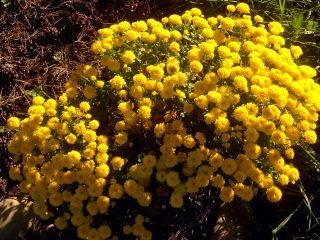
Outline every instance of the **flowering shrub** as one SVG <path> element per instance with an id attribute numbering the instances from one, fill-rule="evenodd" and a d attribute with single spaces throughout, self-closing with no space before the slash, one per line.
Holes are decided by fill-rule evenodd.
<path id="1" fill-rule="evenodd" d="M 260 188 L 270 202 L 277 202 L 282 198 L 281 186 L 296 182 L 299 178 L 299 173 L 292 163 L 295 145 L 316 143 L 317 137 L 315 131 L 320 104 L 317 98 L 320 94 L 320 86 L 312 79 L 317 74 L 313 68 L 294 63 L 303 54 L 299 46 L 285 47 L 285 39 L 279 35 L 285 31 L 279 22 L 264 23 L 262 16 L 250 16 L 250 10 L 247 4 L 227 5 L 228 17 L 221 16 L 204 18 L 200 9 L 194 8 L 181 15 L 172 15 L 159 21 L 152 19 L 131 23 L 124 21 L 99 30 L 100 38 L 92 44 L 92 50 L 99 58 L 101 66 L 80 65 L 65 84 L 65 91 L 57 100 L 34 97 L 26 118 L 21 120 L 15 117 L 8 118 L 7 128 L 17 130 L 7 148 L 14 154 L 14 165 L 10 170 L 10 177 L 20 182 L 19 186 L 22 191 L 30 194 L 34 202 L 33 211 L 44 220 L 55 216 L 55 226 L 61 230 L 73 225 L 77 228 L 78 237 L 82 239 L 106 239 L 112 236 L 112 224 L 115 206 L 123 199 L 131 199 L 134 204 L 147 208 L 157 198 L 167 198 L 171 208 L 181 208 L 188 193 L 196 193 L 202 188 L 212 187 L 220 189 L 220 200 L 231 203 L 235 196 L 249 202 Z M 123 234 L 132 234 L 142 239 L 152 239 L 152 234 L 142 223 L 147 222 L 142 215 L 137 215 L 132 223 L 124 223 Z M 114 233 L 112 239 L 118 239 Z"/>

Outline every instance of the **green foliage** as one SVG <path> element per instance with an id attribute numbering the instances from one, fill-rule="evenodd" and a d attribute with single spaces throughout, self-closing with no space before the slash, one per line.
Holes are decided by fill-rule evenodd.
<path id="1" fill-rule="evenodd" d="M 291 23 L 291 26 L 294 30 L 295 34 L 299 34 L 300 33 L 304 18 L 303 12 L 299 12 L 295 14 Z"/>
<path id="2" fill-rule="evenodd" d="M 26 94 L 32 97 L 39 96 L 44 96 L 45 94 L 42 87 L 40 86 L 33 89 L 29 90 L 27 90 L 25 92 Z"/>
<path id="3" fill-rule="evenodd" d="M 55 61 L 59 61 L 58 62 L 63 60 L 63 53 L 60 51 L 56 52 L 55 52 L 52 57 Z"/>
<path id="4" fill-rule="evenodd" d="M 0 126 L 0 133 L 4 133 L 6 129 L 5 126 Z"/>
<path id="5" fill-rule="evenodd" d="M 281 19 L 284 15 L 286 3 L 286 0 L 278 0 L 280 13 Z"/>
<path id="6" fill-rule="evenodd" d="M 4 7 L 8 7 L 12 5 L 13 3 L 13 1 L 11 0 L 0 0 Z"/>

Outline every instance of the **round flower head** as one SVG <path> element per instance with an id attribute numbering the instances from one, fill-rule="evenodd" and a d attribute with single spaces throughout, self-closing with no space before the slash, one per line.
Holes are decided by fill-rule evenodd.
<path id="1" fill-rule="evenodd" d="M 250 9 L 248 5 L 249 4 L 243 3 L 238 3 L 236 6 L 237 11 L 241 13 L 247 14 L 250 13 Z"/>
<path id="2" fill-rule="evenodd" d="M 20 124 L 20 119 L 16 117 L 11 117 L 7 120 L 7 124 L 6 127 L 11 130 L 18 128 L 19 128 Z"/>
<path id="3" fill-rule="evenodd" d="M 272 188 L 268 188 L 266 192 L 267 198 L 270 202 L 274 203 L 280 201 L 281 197 L 282 199 L 282 193 L 281 191 L 278 187 L 274 186 L 270 187 Z"/>

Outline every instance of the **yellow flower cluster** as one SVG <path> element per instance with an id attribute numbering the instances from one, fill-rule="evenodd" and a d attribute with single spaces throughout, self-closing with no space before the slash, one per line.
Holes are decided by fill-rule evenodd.
<path id="1" fill-rule="evenodd" d="M 148 207 L 156 197 L 165 197 L 172 208 L 181 208 L 187 195 L 209 187 L 220 188 L 220 200 L 231 203 L 235 196 L 249 202 L 261 188 L 270 202 L 277 202 L 282 198 L 281 186 L 296 182 L 299 178 L 299 173 L 292 163 L 294 156 L 293 146 L 300 144 L 314 144 L 318 139 L 315 131 L 319 108 L 320 87 L 313 79 L 317 72 L 312 68 L 295 62 L 303 53 L 299 46 L 286 47 L 285 39 L 279 35 L 285 31 L 279 22 L 264 24 L 262 16 L 251 17 L 249 6 L 244 3 L 226 6 L 230 15 L 205 18 L 200 9 L 194 8 L 181 15 L 172 15 L 159 21 L 152 19 L 132 23 L 124 21 L 99 30 L 100 38 L 92 44 L 91 49 L 99 58 L 103 72 L 89 65 L 79 65 L 65 85 L 65 91 L 57 100 L 34 97 L 26 119 L 8 118 L 7 129 L 18 129 L 8 147 L 9 151 L 15 155 L 16 165 L 9 170 L 11 178 L 20 182 L 20 188 L 34 199 L 34 212 L 44 219 L 54 216 L 56 228 L 63 229 L 70 225 L 76 226 L 80 239 L 100 240 L 110 238 L 112 221 L 104 214 L 111 212 L 119 199 L 128 199 L 143 207 Z M 139 214 L 134 225 L 123 225 L 123 234 L 131 234 L 142 239 L 151 239 L 152 235 L 143 225 L 144 218 Z M 99 218 L 103 219 L 100 226 L 94 221 Z M 159 189 L 166 189 L 160 195 Z"/>

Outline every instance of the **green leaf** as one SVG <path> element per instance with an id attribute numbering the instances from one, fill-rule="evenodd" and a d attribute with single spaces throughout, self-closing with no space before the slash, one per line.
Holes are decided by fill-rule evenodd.
<path id="1" fill-rule="evenodd" d="M 291 25 L 297 34 L 298 33 L 299 33 L 301 29 L 302 24 L 304 19 L 303 12 L 299 12 L 295 14 L 293 19 L 291 23 Z"/>
<path id="2" fill-rule="evenodd" d="M 1 0 L 1 2 L 2 2 L 4 7 L 8 7 L 12 4 L 11 0 Z"/>
<path id="3" fill-rule="evenodd" d="M 0 126 L 0 133 L 4 133 L 6 129 L 5 126 Z"/>
<path id="4" fill-rule="evenodd" d="M 63 53 L 59 51 L 57 52 L 55 52 L 52 57 L 54 57 L 52 58 L 56 61 L 61 61 L 63 58 Z"/>
<path id="5" fill-rule="evenodd" d="M 307 22 L 306 29 L 308 31 L 314 32 L 317 28 L 318 28 L 319 24 L 317 21 L 310 20 Z"/>
<path id="6" fill-rule="evenodd" d="M 26 90 L 25 93 L 28 95 L 33 97 L 38 96 L 44 96 L 44 92 L 42 88 L 43 87 L 37 87 L 35 88 L 30 90 Z"/>

